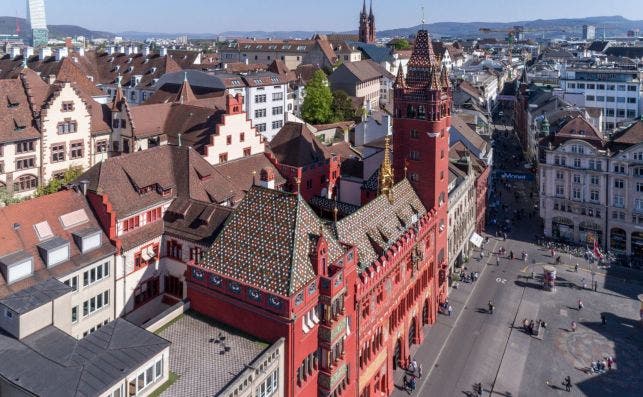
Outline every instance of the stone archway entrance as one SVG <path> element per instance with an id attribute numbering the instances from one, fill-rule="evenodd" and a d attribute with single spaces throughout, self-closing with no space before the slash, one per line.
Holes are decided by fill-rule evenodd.
<path id="1" fill-rule="evenodd" d="M 410 349 L 414 342 L 416 334 L 416 318 L 414 317 L 411 322 L 408 333 L 408 345 L 409 349 Z"/>
<path id="2" fill-rule="evenodd" d="M 401 356 L 401 340 L 398 338 L 395 345 L 392 358 L 393 362 L 393 369 L 395 370 L 397 369 L 400 362 Z"/>

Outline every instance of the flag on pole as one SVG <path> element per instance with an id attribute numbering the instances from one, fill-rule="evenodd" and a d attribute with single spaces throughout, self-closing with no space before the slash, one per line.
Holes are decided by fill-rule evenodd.
<path id="1" fill-rule="evenodd" d="M 594 239 L 594 243 L 593 252 L 594 256 L 598 259 L 602 259 L 603 257 L 603 253 L 602 255 L 599 249 L 598 240 L 596 239 Z"/>

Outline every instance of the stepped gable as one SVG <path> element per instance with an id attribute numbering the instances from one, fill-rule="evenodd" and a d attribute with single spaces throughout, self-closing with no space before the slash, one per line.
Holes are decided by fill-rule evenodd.
<path id="1" fill-rule="evenodd" d="M 204 255 L 201 266 L 224 276 L 281 296 L 290 296 L 305 286 L 316 277 L 311 260 L 311 253 L 315 250 L 318 238 L 322 232 L 328 244 L 328 259 L 331 264 L 347 250 L 335 239 L 300 195 L 265 188 L 254 185 L 235 211 L 228 219 L 223 229 L 208 252 Z"/>
<path id="2" fill-rule="evenodd" d="M 407 179 L 404 179 L 391 188 L 392 201 L 385 195 L 380 195 L 357 211 L 338 221 L 335 228 L 337 239 L 341 241 L 357 246 L 360 260 L 360 270 L 376 261 L 404 232 L 410 228 L 414 221 L 419 219 L 426 214 L 426 210 L 410 183 Z"/>

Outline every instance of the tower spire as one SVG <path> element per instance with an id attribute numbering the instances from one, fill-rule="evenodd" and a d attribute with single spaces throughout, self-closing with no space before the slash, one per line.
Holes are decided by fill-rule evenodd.
<path id="1" fill-rule="evenodd" d="M 385 136 L 384 158 L 379 171 L 379 179 L 378 188 L 379 194 L 385 194 L 391 203 L 393 201 L 392 192 L 392 188 L 394 183 L 393 174 L 393 168 L 391 163 L 390 154 L 390 136 Z"/>
<path id="2" fill-rule="evenodd" d="M 366 0 L 363 0 L 363 5 L 362 14 L 365 15 L 366 15 Z"/>
<path id="3" fill-rule="evenodd" d="M 370 9 L 369 16 L 372 20 L 373 16 L 374 18 L 372 5 L 372 0 L 370 0 Z"/>
<path id="4" fill-rule="evenodd" d="M 183 83 L 180 90 L 175 99 L 175 102 L 178 102 L 182 104 L 193 101 L 197 99 L 192 89 L 187 76 L 187 70 L 184 73 L 184 78 Z"/>
<path id="5" fill-rule="evenodd" d="M 395 80 L 394 87 L 405 87 L 404 75 L 403 70 L 402 63 L 400 60 L 398 67 L 397 75 Z"/>

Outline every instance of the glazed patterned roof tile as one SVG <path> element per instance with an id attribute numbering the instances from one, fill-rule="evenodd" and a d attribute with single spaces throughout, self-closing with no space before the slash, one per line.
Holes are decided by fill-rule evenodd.
<path id="1" fill-rule="evenodd" d="M 202 266 L 225 276 L 233 278 L 241 282 L 267 291 L 289 297 L 316 277 L 310 258 L 310 253 L 319 236 L 320 228 L 324 228 L 324 236 L 328 243 L 330 263 L 336 260 L 346 252 L 312 210 L 299 195 L 253 186 L 235 211 L 229 218 L 211 248 L 204 256 Z"/>
<path id="2" fill-rule="evenodd" d="M 338 221 L 336 225 L 337 239 L 357 246 L 361 264 L 360 268 L 364 268 L 376 260 L 381 254 L 378 248 L 385 250 L 401 236 L 413 224 L 413 216 L 417 215 L 418 219 L 425 214 L 426 210 L 409 182 L 406 179 L 393 186 L 392 191 L 393 203 L 391 203 L 385 195 L 380 195 L 354 213 Z"/>

